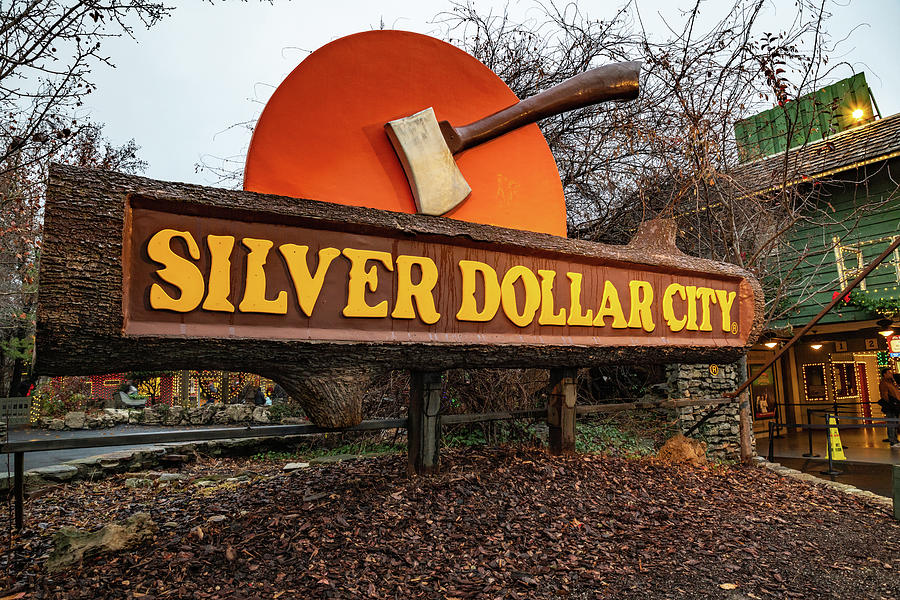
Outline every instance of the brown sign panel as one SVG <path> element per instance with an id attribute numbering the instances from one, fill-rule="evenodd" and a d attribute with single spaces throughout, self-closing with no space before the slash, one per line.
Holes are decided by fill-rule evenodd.
<path id="1" fill-rule="evenodd" d="M 308 220 L 260 217 L 253 222 L 233 219 L 225 210 L 188 211 L 174 204 L 161 209 L 158 199 L 131 195 L 127 201 L 124 271 L 124 335 L 214 338 L 487 344 L 630 345 L 744 347 L 753 323 L 753 290 L 745 279 L 733 275 L 695 272 L 666 265 L 637 265 L 625 261 L 537 249 L 508 249 L 464 238 L 430 239 L 389 232 L 376 234 L 349 233 L 342 226 L 325 228 Z"/>

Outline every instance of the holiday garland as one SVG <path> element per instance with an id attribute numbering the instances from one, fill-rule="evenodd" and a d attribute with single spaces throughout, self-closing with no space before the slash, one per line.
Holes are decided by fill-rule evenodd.
<path id="1" fill-rule="evenodd" d="M 884 316 L 891 318 L 900 314 L 900 298 L 896 297 L 890 297 L 870 298 L 867 294 L 857 291 L 853 291 L 845 301 L 846 303 L 867 311 L 873 314 Z"/>

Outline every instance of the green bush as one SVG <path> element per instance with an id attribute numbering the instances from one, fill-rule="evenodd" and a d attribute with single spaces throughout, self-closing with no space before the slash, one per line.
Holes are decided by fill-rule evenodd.
<path id="1" fill-rule="evenodd" d="M 581 422 L 576 424 L 576 451 L 587 453 L 608 453 L 634 455 L 647 455 L 655 453 L 655 449 L 653 441 L 629 431 L 623 430 L 615 425 L 605 422 Z"/>

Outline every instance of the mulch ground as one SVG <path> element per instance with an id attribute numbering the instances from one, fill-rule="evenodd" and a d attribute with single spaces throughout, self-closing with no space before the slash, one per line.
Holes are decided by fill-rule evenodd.
<path id="1" fill-rule="evenodd" d="M 181 470 L 188 475 L 252 470 L 250 481 L 201 488 L 189 482 L 168 487 L 128 488 L 123 478 L 52 488 L 26 505 L 27 529 L 19 536 L 1 538 L 6 578 L 0 598 L 230 598 L 767 598 L 900 598 L 900 524 L 883 508 L 840 493 L 781 478 L 756 467 L 674 467 L 652 460 L 590 455 L 556 458 L 534 449 L 513 447 L 452 449 L 443 453 L 443 473 L 430 479 L 407 479 L 404 457 L 395 455 L 310 467 L 287 475 L 280 472 L 282 464 L 231 460 L 206 460 Z M 134 549 L 89 559 L 62 572 L 47 574 L 43 568 L 53 532 L 64 524 L 92 529 L 140 511 L 149 511 L 160 528 L 155 540 Z"/>

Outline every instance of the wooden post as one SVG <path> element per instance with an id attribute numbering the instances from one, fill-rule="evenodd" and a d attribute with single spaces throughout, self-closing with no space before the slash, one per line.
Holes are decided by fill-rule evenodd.
<path id="1" fill-rule="evenodd" d="M 229 396 L 228 392 L 229 388 L 229 373 L 226 371 L 222 371 L 221 373 L 220 388 L 219 386 L 220 394 L 219 400 L 222 404 L 229 403 Z"/>
<path id="2" fill-rule="evenodd" d="M 437 472 L 439 468 L 440 418 L 439 414 L 441 401 L 441 372 L 411 371 L 408 423 L 408 471 L 410 475 L 425 475 Z"/>
<path id="3" fill-rule="evenodd" d="M 752 422 L 750 408 L 750 398 L 748 392 L 744 392 L 738 399 L 739 403 L 739 425 L 740 447 L 740 457 L 742 462 L 746 462 L 753 458 L 754 453 L 754 449 L 751 443 L 751 438 Z"/>
<path id="4" fill-rule="evenodd" d="M 15 527 L 17 531 L 22 531 L 24 524 L 24 452 L 14 452 L 14 487 L 15 505 L 14 509 L 15 513 Z"/>
<path id="5" fill-rule="evenodd" d="M 190 380 L 190 372 L 187 370 L 183 370 L 179 373 L 181 374 L 180 381 L 180 391 L 182 402 L 182 406 L 189 406 Z"/>
<path id="6" fill-rule="evenodd" d="M 576 387 L 576 370 L 569 368 L 551 369 L 551 377 L 553 381 L 557 381 L 550 396 L 547 408 L 547 422 L 549 429 L 549 447 L 551 454 L 558 455 L 575 451 L 575 440 L 576 402 L 577 398 Z"/>

